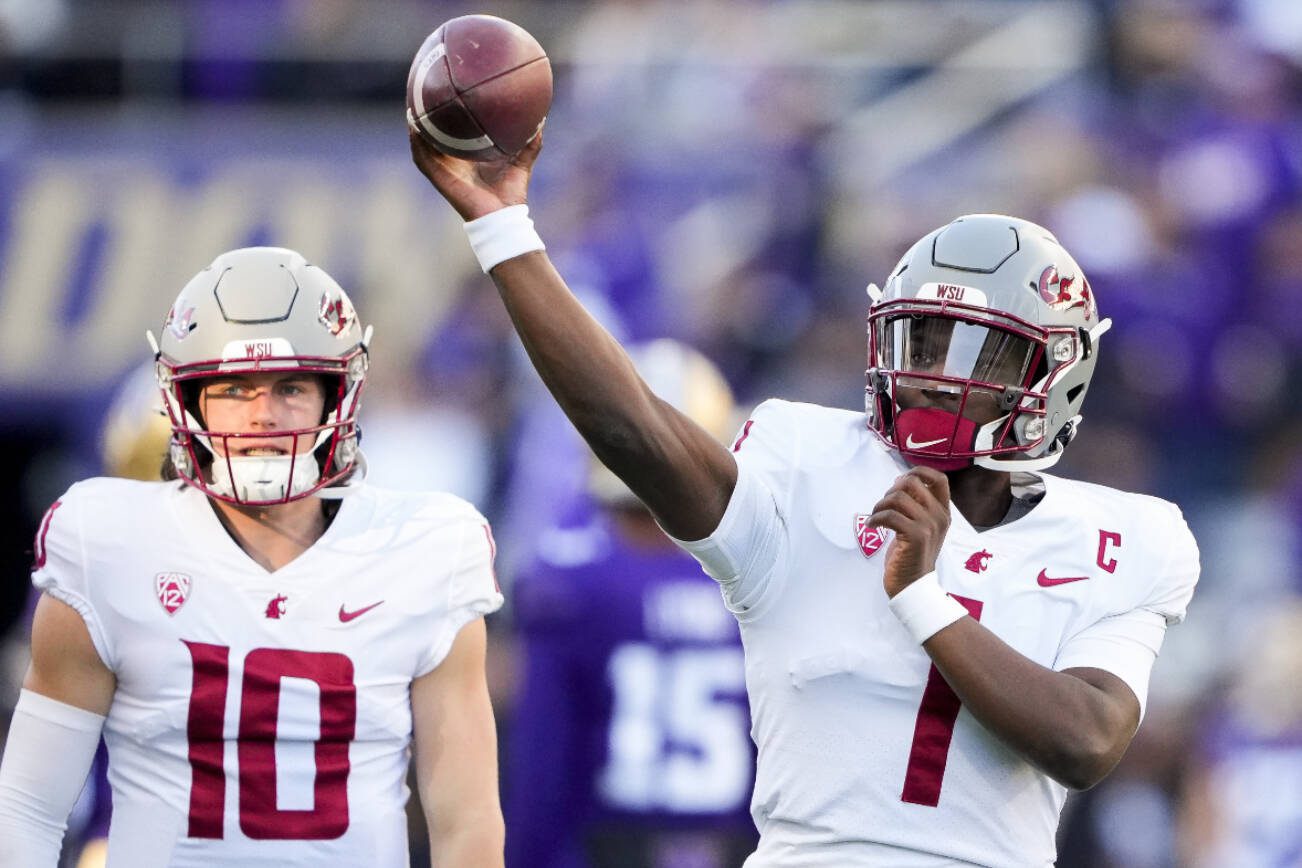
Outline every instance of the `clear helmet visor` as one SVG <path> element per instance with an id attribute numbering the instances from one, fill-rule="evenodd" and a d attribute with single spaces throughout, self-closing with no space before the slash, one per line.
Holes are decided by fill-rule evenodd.
<path id="1" fill-rule="evenodd" d="M 912 462 L 927 464 L 941 470 L 954 470 L 969 465 L 974 456 L 1013 449 L 1012 428 L 1015 414 L 1027 408 L 1028 386 L 1042 355 L 1043 341 L 1005 326 L 977 319 L 912 312 L 874 318 L 870 383 L 879 384 L 869 391 L 870 424 Z"/>
<path id="2" fill-rule="evenodd" d="M 877 321 L 875 368 L 896 372 L 893 384 L 894 398 L 903 409 L 930 405 L 964 417 L 980 425 L 1004 415 L 1010 409 L 1005 399 L 1007 387 L 1025 388 L 1039 346 L 1029 338 L 995 326 L 943 317 L 909 315 Z"/>
<path id="3" fill-rule="evenodd" d="M 945 317 L 910 315 L 879 321 L 877 368 L 957 381 L 972 381 L 997 387 L 1024 385 L 1037 347 L 1030 339 L 990 325 L 963 321 Z"/>

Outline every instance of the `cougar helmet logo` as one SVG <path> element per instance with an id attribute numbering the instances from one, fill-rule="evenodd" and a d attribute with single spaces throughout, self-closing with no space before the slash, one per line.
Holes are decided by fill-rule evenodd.
<path id="1" fill-rule="evenodd" d="M 1068 310 L 1082 307 L 1086 320 L 1092 319 L 1094 311 L 1093 297 L 1088 281 L 1081 276 L 1081 285 L 1078 290 L 1074 290 L 1078 277 L 1061 277 L 1056 267 L 1051 265 L 1043 270 L 1037 282 L 1037 290 L 1041 298 L 1052 307 L 1058 310 Z"/>
<path id="2" fill-rule="evenodd" d="M 184 340 L 196 326 L 192 321 L 195 310 L 195 306 L 188 306 L 178 315 L 176 305 L 169 310 L 164 326 L 178 341 Z"/>
<path id="3" fill-rule="evenodd" d="M 327 292 L 322 295 L 320 300 L 319 319 L 323 326 L 336 337 L 348 329 L 356 319 L 356 314 L 351 304 L 341 296 L 333 296 Z"/>
<path id="4" fill-rule="evenodd" d="M 1045 268 L 1039 277 L 1037 287 L 1040 297 L 1048 304 L 1057 303 L 1060 280 L 1057 268 L 1051 265 Z"/>

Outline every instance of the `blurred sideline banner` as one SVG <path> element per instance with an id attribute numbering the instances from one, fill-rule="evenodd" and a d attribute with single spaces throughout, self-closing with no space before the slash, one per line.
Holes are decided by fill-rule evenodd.
<path id="1" fill-rule="evenodd" d="M 24 122 L 16 135 L 10 125 L 0 149 L 0 399 L 37 409 L 44 401 L 66 399 L 110 385 L 125 369 L 148 358 L 144 330 L 157 329 L 183 283 L 223 250 L 257 244 L 293 247 L 332 273 L 356 298 L 388 359 L 411 359 L 443 319 L 459 287 L 477 271 L 456 218 L 436 197 L 410 165 L 401 112 L 352 112 L 331 117 L 315 113 L 269 113 L 225 109 L 205 112 L 87 116 L 84 111 Z"/>

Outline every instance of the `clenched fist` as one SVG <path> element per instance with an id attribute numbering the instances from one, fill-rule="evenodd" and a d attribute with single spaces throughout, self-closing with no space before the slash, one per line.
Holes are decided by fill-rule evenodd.
<path id="1" fill-rule="evenodd" d="M 871 527 L 888 528 L 895 532 L 895 538 L 887 550 L 883 583 L 888 596 L 893 597 L 910 584 L 933 570 L 942 544 L 950 524 L 948 478 L 942 473 L 929 467 L 915 466 L 899 477 L 874 508 L 868 523 Z"/>

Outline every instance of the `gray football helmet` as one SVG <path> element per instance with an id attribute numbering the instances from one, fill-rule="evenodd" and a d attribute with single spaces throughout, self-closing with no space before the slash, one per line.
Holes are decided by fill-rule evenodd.
<path id="1" fill-rule="evenodd" d="M 1099 341 L 1112 322 L 1100 319 L 1092 289 L 1078 265 L 1049 231 L 1029 221 L 1000 215 L 982 214 L 963 216 L 918 240 L 894 268 L 882 289 L 870 285 L 866 403 L 869 428 L 912 463 L 953 471 L 972 464 L 1001 471 L 1046 469 L 1056 463 L 1081 423 L 1080 409 L 1096 364 Z"/>
<path id="2" fill-rule="evenodd" d="M 214 498 L 243 505 L 279 504 L 310 496 L 339 497 L 349 492 L 365 473 L 356 416 L 367 370 L 371 327 L 362 328 L 349 297 L 329 275 L 296 252 L 282 248 L 256 247 L 224 252 L 185 285 L 167 315 L 159 340 L 146 333 L 156 357 L 155 373 L 172 424 L 171 460 L 180 478 Z M 278 431 L 279 436 L 292 436 L 294 447 L 285 455 L 239 455 L 239 439 L 266 435 L 208 430 L 201 420 L 197 398 L 201 381 L 217 374 L 294 371 L 324 375 L 328 384 L 325 416 L 312 428 Z M 312 448 L 300 448 L 300 438 L 311 438 Z"/>

